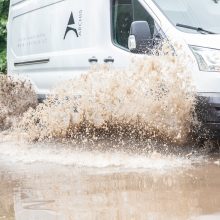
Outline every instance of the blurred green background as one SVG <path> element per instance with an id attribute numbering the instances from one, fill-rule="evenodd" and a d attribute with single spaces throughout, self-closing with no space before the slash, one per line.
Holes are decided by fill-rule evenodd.
<path id="1" fill-rule="evenodd" d="M 9 0 L 0 0 L 0 73 L 6 73 L 6 44 L 7 32 L 6 28 L 7 20 L 9 5 Z"/>

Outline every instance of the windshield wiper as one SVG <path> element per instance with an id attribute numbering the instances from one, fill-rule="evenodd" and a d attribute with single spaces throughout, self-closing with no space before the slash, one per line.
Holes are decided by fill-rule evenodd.
<path id="1" fill-rule="evenodd" d="M 176 26 L 188 29 L 195 30 L 198 32 L 202 33 L 203 34 L 216 34 L 216 33 L 203 29 L 203 28 L 191 26 L 177 23 Z"/>

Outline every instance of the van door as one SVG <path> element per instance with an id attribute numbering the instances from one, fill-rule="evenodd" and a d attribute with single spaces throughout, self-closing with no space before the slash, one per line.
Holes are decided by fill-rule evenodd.
<path id="1" fill-rule="evenodd" d="M 118 51 L 114 53 L 115 66 L 121 66 L 121 63 L 127 62 L 128 63 L 131 58 L 131 53 L 128 48 L 128 41 L 130 30 L 131 25 L 133 21 L 147 21 L 149 25 L 151 31 L 152 39 L 159 34 L 163 35 L 161 29 L 156 21 L 153 17 L 143 5 L 137 0 L 111 0 L 111 16 L 112 21 L 111 23 L 112 39 L 113 45 L 111 50 Z"/>

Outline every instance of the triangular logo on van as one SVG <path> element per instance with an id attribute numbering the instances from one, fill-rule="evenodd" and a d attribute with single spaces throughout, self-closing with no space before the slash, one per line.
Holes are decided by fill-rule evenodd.
<path id="1" fill-rule="evenodd" d="M 68 34 L 69 31 L 73 31 L 76 35 L 78 37 L 79 37 L 78 34 L 77 29 L 76 29 L 73 27 L 72 27 L 75 23 L 72 11 L 70 15 L 70 16 L 66 29 L 64 36 L 64 40 L 65 39 L 67 34 Z"/>
<path id="2" fill-rule="evenodd" d="M 68 25 L 72 25 L 75 24 L 74 17 L 73 18 L 73 14 L 72 11 L 69 19 L 68 24 Z"/>

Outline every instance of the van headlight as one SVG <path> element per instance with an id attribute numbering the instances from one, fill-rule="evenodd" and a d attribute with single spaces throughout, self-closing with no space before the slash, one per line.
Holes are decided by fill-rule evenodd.
<path id="1" fill-rule="evenodd" d="M 190 46 L 191 49 L 193 53 L 196 58 L 198 64 L 201 71 L 214 72 L 220 72 L 220 50 L 219 50 L 208 48 L 194 46 Z"/>

